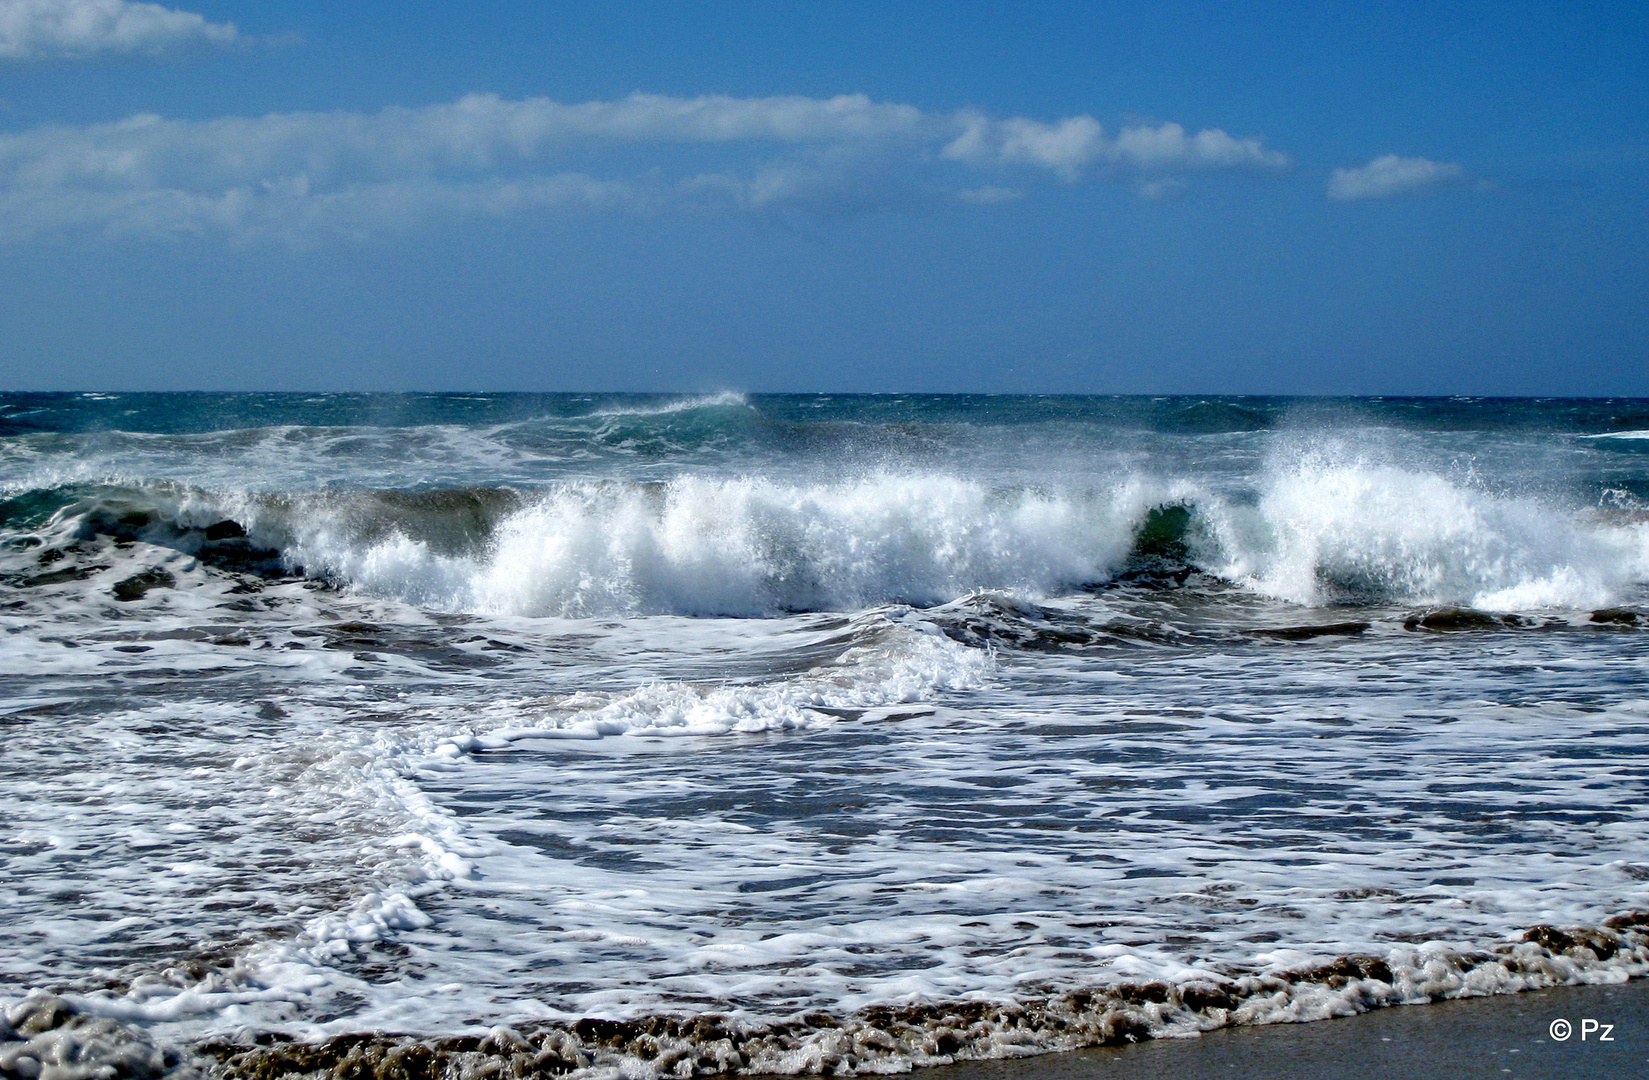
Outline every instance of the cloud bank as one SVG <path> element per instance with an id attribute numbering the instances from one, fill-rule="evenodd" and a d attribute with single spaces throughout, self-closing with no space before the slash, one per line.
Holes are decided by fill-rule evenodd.
<path id="1" fill-rule="evenodd" d="M 135 3 L 124 0 L 0 0 L 0 59 L 83 58 L 98 54 L 152 54 L 183 47 L 231 44 L 240 37 L 234 25 L 210 23 L 199 14 L 171 9 L 152 3 Z"/>
<path id="2" fill-rule="evenodd" d="M 1461 176 L 1464 170 L 1457 164 L 1436 162 L 1423 158 L 1407 158 L 1389 154 L 1373 160 L 1361 167 L 1335 169 L 1331 177 L 1328 188 L 1329 198 L 1344 201 L 1390 197 L 1414 192 Z"/>
<path id="3" fill-rule="evenodd" d="M 1277 172 L 1289 164 L 1283 154 L 1214 129 L 1190 133 L 1177 124 L 1126 127 L 1112 135 L 1087 115 L 1049 123 L 1022 118 L 994 120 L 974 111 L 943 115 L 865 97 L 679 98 L 638 93 L 622 99 L 575 104 L 474 94 L 449 104 L 359 112 L 297 113 L 187 121 L 140 115 L 112 124 L 44 127 L 0 137 L 0 238 L 91 229 L 154 236 L 206 233 L 295 237 L 328 231 L 358 234 L 432 218 L 507 214 L 542 206 L 604 208 L 716 203 L 754 209 L 790 206 L 819 210 L 864 210 L 919 200 L 982 204 L 1016 198 L 1018 186 L 1038 181 L 1122 180 L 1147 188 L 1194 173 L 1227 170 Z"/>

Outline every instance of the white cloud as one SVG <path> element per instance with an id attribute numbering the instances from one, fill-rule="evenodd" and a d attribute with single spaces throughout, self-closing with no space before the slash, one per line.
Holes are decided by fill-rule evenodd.
<path id="1" fill-rule="evenodd" d="M 1047 124 L 1023 118 L 991 120 L 976 113 L 936 114 L 864 97 L 681 98 L 636 94 L 619 100 L 569 105 L 542 98 L 511 101 L 483 94 L 429 107 L 181 121 L 144 114 L 111 124 L 45 127 L 0 137 L 0 238 L 88 229 L 155 235 L 217 233 L 290 237 L 307 232 L 367 232 L 435 217 L 513 213 L 537 206 L 609 207 L 705 199 L 757 210 L 788 206 L 823 212 L 853 212 L 920 201 L 990 202 L 1018 192 L 981 183 L 980 172 L 1025 168 L 1070 180 L 1108 177 L 1135 180 L 1149 193 L 1167 190 L 1179 174 L 1216 169 L 1280 170 L 1288 159 L 1254 141 L 1211 130 L 1190 134 L 1176 124 L 1125 128 L 1112 138 L 1089 116 Z"/>
<path id="2" fill-rule="evenodd" d="M 1290 163 L 1285 154 L 1265 148 L 1257 138 L 1237 139 L 1218 129 L 1206 129 L 1191 135 L 1178 123 L 1122 128 L 1114 138 L 1107 135 L 1102 125 L 1090 116 L 1071 117 L 1052 125 L 1022 118 L 994 121 L 974 112 L 961 115 L 962 131 L 943 151 L 945 157 L 975 164 L 1030 165 L 1049 169 L 1072 182 L 1096 170 L 1133 170 L 1144 174 L 1215 169 L 1283 170 Z"/>
<path id="3" fill-rule="evenodd" d="M 618 101 L 565 105 L 542 98 L 510 102 L 491 95 L 469 95 L 454 103 L 416 109 L 392 108 L 376 113 L 297 113 L 183 122 L 142 114 L 113 124 L 45 128 L 0 138 L 0 183 L 36 185 L 210 186 L 243 182 L 255 183 L 301 173 L 314 184 L 456 172 L 481 172 L 529 164 L 582 141 L 656 143 L 857 143 L 888 136 L 912 136 L 923 119 L 909 106 L 874 104 L 864 97 L 738 99 L 715 97 L 680 99 L 638 94 Z"/>
<path id="4" fill-rule="evenodd" d="M 1334 169 L 1328 187 L 1329 198 L 1345 201 L 1388 197 L 1412 192 L 1461 176 L 1463 171 L 1459 164 L 1435 162 L 1424 158 L 1407 158 L 1389 154 L 1377 158 L 1362 167 Z"/>
<path id="5" fill-rule="evenodd" d="M 206 192 L 171 189 L 93 191 L 29 190 L 0 193 L 0 239 L 14 240 L 93 226 L 112 234 L 148 238 L 223 235 L 242 240 L 269 240 L 301 246 L 329 237 L 364 238 L 420 220 L 495 217 L 541 208 L 585 207 L 603 209 L 637 204 L 644 200 L 630 185 L 571 173 L 514 180 L 444 181 L 416 178 L 313 191 L 302 176 Z"/>
<path id="6" fill-rule="evenodd" d="M 234 25 L 211 23 L 199 14 L 172 9 L 151 3 L 135 3 L 124 0 L 0 0 L 0 59 L 79 58 L 101 53 L 156 53 L 170 49 L 205 44 L 226 45 L 239 39 Z"/>

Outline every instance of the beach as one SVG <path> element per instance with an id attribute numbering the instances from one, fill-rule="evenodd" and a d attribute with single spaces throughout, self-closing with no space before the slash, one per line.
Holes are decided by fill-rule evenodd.
<path id="1" fill-rule="evenodd" d="M 1342 1077 L 1381 1080 L 1434 1076 L 1547 1080 L 1614 1080 L 1649 1072 L 1649 983 L 1640 980 L 1625 984 L 1544 991 L 1506 997 L 1472 999 L 1390 1009 L 1310 1025 L 1228 1029 L 1187 1040 L 1169 1040 L 1041 1058 L 940 1067 L 917 1075 L 940 1080 L 1209 1080 L 1237 1076 L 1288 1080 Z M 1548 1033 L 1554 1019 L 1569 1019 L 1576 1030 L 1560 1043 Z M 1582 1043 L 1578 1026 L 1584 1017 L 1613 1025 L 1610 1032 L 1592 1031 Z"/>

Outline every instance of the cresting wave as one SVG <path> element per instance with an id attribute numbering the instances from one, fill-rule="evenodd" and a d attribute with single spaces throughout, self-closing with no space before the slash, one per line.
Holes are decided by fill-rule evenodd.
<path id="1" fill-rule="evenodd" d="M 1442 475 L 1392 467 L 1305 460 L 1268 474 L 1255 490 L 1221 491 L 1193 482 L 1134 477 L 1102 482 L 1002 487 L 946 473 L 884 472 L 822 481 L 685 475 L 662 481 L 566 481 L 540 488 L 455 488 L 424 491 L 331 491 L 306 495 L 228 494 L 160 484 L 129 488 L 82 486 L 21 493 L 3 505 L 9 523 L 69 542 L 103 535 L 164 545 L 205 559 L 325 578 L 362 592 L 443 610 L 536 616 L 662 614 L 756 617 L 786 612 L 853 610 L 884 603 L 940 604 L 983 589 L 1043 597 L 1098 586 L 1143 565 L 1190 567 L 1270 597 L 1301 604 L 1451 604 L 1501 611 L 1598 608 L 1617 602 L 1623 589 L 1649 579 L 1649 520 L 1636 509 L 1585 510 L 1487 491 Z"/>
<path id="2" fill-rule="evenodd" d="M 724 391 L 716 393 L 665 402 L 655 405 L 607 406 L 596 409 L 585 415 L 601 417 L 626 416 L 660 416 L 691 412 L 703 409 L 734 408 L 748 411 L 752 408 L 745 394 L 733 391 Z"/>

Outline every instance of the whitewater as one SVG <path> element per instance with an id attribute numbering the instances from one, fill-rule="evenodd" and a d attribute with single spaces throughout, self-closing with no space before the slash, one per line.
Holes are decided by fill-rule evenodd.
<path id="1" fill-rule="evenodd" d="M 720 1072 L 869 1073 L 1649 974 L 1649 401 L 717 395 L 0 395 L 0 1000 L 0 1069 L 22 1075 L 459 1075 L 690 1076 Z"/>

